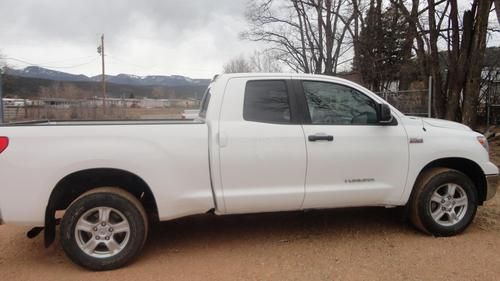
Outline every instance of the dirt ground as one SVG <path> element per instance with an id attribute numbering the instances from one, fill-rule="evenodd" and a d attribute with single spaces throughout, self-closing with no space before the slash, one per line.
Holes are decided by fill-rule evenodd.
<path id="1" fill-rule="evenodd" d="M 0 280 L 143 280 L 366 280 L 500 280 L 500 195 L 479 209 L 476 219 L 466 232 L 456 237 L 436 238 L 424 235 L 402 221 L 397 210 L 378 208 L 343 209 L 338 210 L 218 217 L 208 216 L 193 217 L 160 224 L 152 232 L 142 255 L 134 262 L 125 268 L 108 272 L 89 272 L 75 265 L 67 259 L 58 243 L 44 250 L 42 235 L 31 241 L 25 235 L 29 228 L 13 226 L 0 226 Z M 500 165 L 500 141 L 491 144 L 493 160 Z"/>

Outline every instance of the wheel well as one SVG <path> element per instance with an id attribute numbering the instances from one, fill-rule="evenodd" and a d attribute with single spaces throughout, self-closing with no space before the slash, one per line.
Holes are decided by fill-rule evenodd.
<path id="1" fill-rule="evenodd" d="M 100 168 L 98 169 L 91 169 L 79 171 L 66 176 L 57 183 L 50 196 L 45 215 L 45 246 L 47 247 L 55 240 L 55 227 L 56 223 L 55 216 L 56 211 L 60 210 L 64 210 L 77 198 L 84 193 L 95 188 L 108 186 L 120 188 L 130 193 L 141 201 L 149 217 L 153 220 L 158 219 L 158 208 L 153 194 L 146 182 L 136 175 L 130 172 L 124 170 L 107 168 Z"/>
<path id="2" fill-rule="evenodd" d="M 478 194 L 479 204 L 483 203 L 486 197 L 486 193 L 487 185 L 486 178 L 483 171 L 479 165 L 473 161 L 465 158 L 457 158 L 453 157 L 451 158 L 444 158 L 435 160 L 426 165 L 422 170 L 420 174 L 424 171 L 430 168 L 441 167 L 453 169 L 457 170 L 463 173 L 469 177 L 473 182 L 477 188 Z"/>

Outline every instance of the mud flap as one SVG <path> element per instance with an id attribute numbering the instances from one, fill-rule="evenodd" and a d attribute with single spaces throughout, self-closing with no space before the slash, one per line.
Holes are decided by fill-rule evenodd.
<path id="1" fill-rule="evenodd" d="M 50 206 L 47 206 L 45 217 L 44 238 L 44 244 L 47 249 L 55 240 L 56 230 L 56 228 L 55 209 Z"/>

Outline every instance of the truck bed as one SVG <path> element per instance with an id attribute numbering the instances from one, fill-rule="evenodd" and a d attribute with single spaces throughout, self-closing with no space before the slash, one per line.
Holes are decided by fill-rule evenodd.
<path id="1" fill-rule="evenodd" d="M 13 222 L 29 225 L 43 225 L 47 201 L 39 198 L 50 198 L 52 190 L 66 177 L 82 171 L 108 169 L 138 175 L 156 196 L 160 219 L 166 219 L 205 212 L 213 207 L 214 203 L 209 179 L 208 138 L 208 126 L 202 122 L 190 120 L 67 121 L 50 121 L 7 124 L 0 127 L 0 136 L 9 137 L 9 146 L 0 156 L 0 172 L 2 196 L 0 196 L 0 211 L 5 223 Z"/>

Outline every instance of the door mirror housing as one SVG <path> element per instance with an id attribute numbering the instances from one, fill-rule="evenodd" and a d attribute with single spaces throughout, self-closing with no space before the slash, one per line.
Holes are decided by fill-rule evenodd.
<path id="1" fill-rule="evenodd" d="M 378 119 L 379 123 L 384 124 L 388 124 L 392 122 L 393 121 L 393 117 L 391 113 L 391 110 L 388 104 L 383 103 L 378 105 Z"/>

